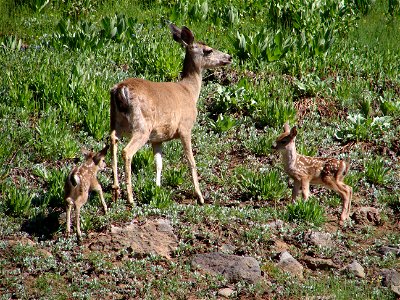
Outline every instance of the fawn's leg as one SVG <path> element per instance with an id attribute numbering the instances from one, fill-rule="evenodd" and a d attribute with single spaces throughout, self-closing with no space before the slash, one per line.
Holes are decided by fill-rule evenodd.
<path id="1" fill-rule="evenodd" d="M 113 130 L 110 137 L 111 141 L 111 157 L 112 161 L 111 163 L 113 175 L 113 180 L 112 191 L 113 197 L 112 195 L 112 200 L 115 201 L 118 199 L 120 193 L 120 189 L 119 185 L 117 167 L 117 157 L 118 143 L 118 139 L 116 135 L 116 131 L 114 130 Z"/>
<path id="2" fill-rule="evenodd" d="M 127 145 L 123 150 L 122 154 L 125 162 L 125 175 L 128 197 L 128 201 L 130 204 L 134 204 L 133 197 L 132 189 L 131 174 L 131 164 L 133 155 L 143 146 L 144 146 L 147 141 L 149 138 L 149 134 L 145 134 L 137 132 L 133 134 L 131 139 Z"/>
<path id="3" fill-rule="evenodd" d="M 199 204 L 204 204 L 204 200 L 201 192 L 199 186 L 197 171 L 196 165 L 193 154 L 192 150 L 191 141 L 191 137 L 190 132 L 189 134 L 182 136 L 181 137 L 181 141 L 183 145 L 184 151 L 189 163 L 189 166 L 191 170 L 193 182 L 196 194 L 197 194 Z"/>
<path id="4" fill-rule="evenodd" d="M 301 182 L 302 196 L 304 200 L 307 200 L 309 196 L 309 192 L 310 182 L 307 180 L 302 180 Z"/>
<path id="5" fill-rule="evenodd" d="M 340 219 L 340 225 L 343 225 L 344 221 L 348 218 L 348 210 L 350 203 L 350 199 L 349 198 L 350 194 L 348 190 L 339 182 L 336 182 L 336 180 L 330 177 L 326 177 L 328 178 L 324 178 L 324 182 L 327 188 L 337 192 L 340 196 L 342 200 L 342 211 Z"/>
<path id="6" fill-rule="evenodd" d="M 301 186 L 301 182 L 295 179 L 294 182 L 294 184 L 292 190 L 292 202 L 296 202 L 295 201 L 298 196 L 300 192 Z"/>
<path id="7" fill-rule="evenodd" d="M 70 235 L 71 225 L 71 212 L 73 204 L 73 202 L 72 198 L 68 197 L 66 200 L 67 203 L 66 208 L 66 233 L 68 237 Z"/>
<path id="8" fill-rule="evenodd" d="M 78 198 L 75 202 L 75 214 L 76 230 L 78 238 L 78 240 L 81 240 L 82 236 L 81 230 L 80 227 L 80 210 L 82 205 L 78 199 L 81 200 Z"/>
<path id="9" fill-rule="evenodd" d="M 97 192 L 98 192 L 100 198 L 103 206 L 104 213 L 107 213 L 107 206 L 103 195 L 102 188 L 100 184 L 96 179 L 92 184 L 91 187 L 91 189 Z"/>
<path id="10" fill-rule="evenodd" d="M 155 159 L 156 165 L 156 184 L 157 186 L 161 186 L 161 181 L 162 163 L 162 144 L 160 143 L 152 143 L 153 151 Z"/>

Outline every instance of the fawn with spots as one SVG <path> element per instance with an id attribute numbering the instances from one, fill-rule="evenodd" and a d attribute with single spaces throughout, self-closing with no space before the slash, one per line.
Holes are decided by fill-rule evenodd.
<path id="1" fill-rule="evenodd" d="M 174 139 L 180 139 L 191 170 L 194 187 L 199 203 L 203 204 L 204 200 L 200 190 L 196 166 L 192 151 L 191 134 L 197 115 L 197 103 L 202 83 L 202 70 L 231 64 L 231 56 L 227 54 L 214 49 L 204 44 L 195 42 L 193 33 L 186 27 L 179 28 L 173 24 L 169 25 L 174 40 L 182 45 L 186 50 L 180 82 L 154 82 L 137 78 L 130 78 L 117 84 L 111 89 L 110 130 L 113 178 L 113 201 L 120 195 L 117 168 L 117 143 L 120 137 L 127 136 L 128 142 L 121 153 L 125 164 L 125 177 L 129 204 L 134 204 L 133 199 L 131 177 L 131 164 L 133 155 L 150 140 L 153 149 L 156 165 L 156 185 L 161 186 L 162 154 L 162 143 Z"/>
<path id="2" fill-rule="evenodd" d="M 282 152 L 282 158 L 285 172 L 294 180 L 294 185 L 292 191 L 292 201 L 295 201 L 301 190 L 303 197 L 306 201 L 309 196 L 309 188 L 310 184 L 322 185 L 338 193 L 342 200 L 342 211 L 339 224 L 343 224 L 350 214 L 351 201 L 352 195 L 352 188 L 344 183 L 343 180 L 349 169 L 349 163 L 344 161 L 329 157 L 328 158 L 318 157 L 312 157 L 298 154 L 296 150 L 295 141 L 297 133 L 296 127 L 290 128 L 287 122 L 284 126 L 284 131 L 276 140 L 273 149 Z"/>
<path id="3" fill-rule="evenodd" d="M 93 190 L 98 192 L 103 206 L 104 212 L 107 213 L 107 206 L 103 195 L 102 188 L 97 179 L 97 174 L 99 170 L 103 170 L 105 167 L 104 159 L 107 153 L 108 147 L 107 146 L 97 153 L 84 150 L 82 151 L 85 157 L 85 161 L 79 166 L 74 167 L 69 174 L 65 183 L 65 200 L 67 205 L 66 210 L 66 225 L 67 229 L 66 232 L 69 237 L 70 233 L 71 211 L 74 206 L 75 212 L 76 231 L 79 239 L 81 239 L 80 220 L 80 209 L 88 200 L 89 191 Z"/>

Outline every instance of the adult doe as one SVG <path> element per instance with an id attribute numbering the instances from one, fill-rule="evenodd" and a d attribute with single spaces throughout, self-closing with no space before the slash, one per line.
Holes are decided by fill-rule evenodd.
<path id="1" fill-rule="evenodd" d="M 152 145 L 156 164 L 156 185 L 161 186 L 162 154 L 162 142 L 174 139 L 180 139 L 191 170 L 194 187 L 200 204 L 205 203 L 199 187 L 196 166 L 192 151 L 191 138 L 191 132 L 197 116 L 197 109 L 196 105 L 198 100 L 202 82 L 202 70 L 230 64 L 232 56 L 214 49 L 204 44 L 195 42 L 193 33 L 184 25 L 181 29 L 173 24 L 169 25 L 174 40 L 180 43 L 186 50 L 181 77 L 179 82 L 154 82 L 137 78 L 130 78 L 115 85 L 111 90 L 110 127 L 113 179 L 113 199 L 116 200 L 119 194 L 119 185 L 117 171 L 117 141 L 122 136 L 126 136 L 129 140 L 122 152 L 125 165 L 125 177 L 127 189 L 128 202 L 133 204 L 131 176 L 131 162 L 134 154 L 149 141 Z"/>
<path id="2" fill-rule="evenodd" d="M 67 204 L 66 211 L 66 217 L 67 235 L 70 235 L 70 224 L 72 207 L 74 206 L 75 212 L 76 231 L 79 239 L 81 239 L 80 220 L 80 208 L 87 202 L 89 191 L 94 190 L 98 192 L 105 212 L 107 212 L 107 206 L 103 195 L 101 186 L 97 179 L 97 172 L 105 168 L 105 164 L 104 159 L 107 153 L 108 145 L 99 152 L 97 153 L 84 150 L 82 151 L 85 157 L 85 162 L 81 165 L 72 169 L 67 178 L 65 184 L 65 200 Z"/>
<path id="3" fill-rule="evenodd" d="M 292 202 L 296 199 L 301 189 L 303 197 L 306 201 L 309 196 L 309 188 L 310 184 L 315 184 L 322 185 L 337 192 L 340 196 L 342 200 L 342 211 L 340 219 L 340 225 L 349 217 L 350 211 L 352 192 L 352 188 L 344 183 L 343 180 L 349 169 L 349 163 L 344 161 L 333 158 L 313 157 L 298 154 L 296 150 L 295 141 L 297 133 L 296 127 L 290 128 L 287 122 L 284 126 L 284 132 L 277 138 L 273 148 L 282 152 L 282 158 L 285 172 L 294 180 L 294 185 L 292 191 Z"/>

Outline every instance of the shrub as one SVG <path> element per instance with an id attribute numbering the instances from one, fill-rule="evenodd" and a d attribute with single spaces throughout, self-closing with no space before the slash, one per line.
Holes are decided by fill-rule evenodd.
<path id="1" fill-rule="evenodd" d="M 365 175 L 368 181 L 374 184 L 378 184 L 382 185 L 387 183 L 391 172 L 391 168 L 387 167 L 385 161 L 381 158 L 380 157 L 375 159 L 367 161 L 364 164 L 365 171 Z"/>
<path id="2" fill-rule="evenodd" d="M 28 215 L 31 207 L 32 195 L 27 189 L 19 188 L 12 184 L 2 184 L 1 188 L 5 205 L 5 209 L 7 213 L 16 216 L 24 216 Z"/>

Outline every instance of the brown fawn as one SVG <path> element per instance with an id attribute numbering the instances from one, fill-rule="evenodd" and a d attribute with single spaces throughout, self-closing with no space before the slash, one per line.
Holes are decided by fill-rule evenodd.
<path id="1" fill-rule="evenodd" d="M 344 183 L 343 180 L 349 169 L 349 163 L 344 161 L 333 158 L 313 157 L 298 154 L 296 150 L 295 141 L 297 133 L 296 127 L 290 128 L 288 123 L 284 124 L 284 132 L 277 138 L 273 149 L 282 152 L 282 158 L 285 172 L 294 180 L 292 192 L 292 201 L 295 201 L 301 189 L 303 197 L 306 201 L 309 196 L 309 188 L 310 184 L 322 185 L 337 192 L 340 196 L 342 200 L 342 211 L 339 224 L 343 224 L 350 214 L 350 210 L 352 194 L 352 188 Z"/>
<path id="2" fill-rule="evenodd" d="M 105 213 L 107 212 L 107 206 L 103 195 L 102 188 L 97 179 L 97 172 L 105 168 L 105 164 L 104 159 L 107 153 L 108 145 L 100 151 L 96 153 L 90 151 L 82 150 L 86 160 L 79 166 L 74 167 L 69 174 L 65 183 L 65 200 L 67 204 L 66 211 L 66 219 L 67 235 L 70 235 L 70 223 L 72 206 L 75 210 L 76 231 L 79 239 L 81 239 L 80 220 L 80 209 L 87 201 L 90 190 L 98 191 Z"/>
<path id="3" fill-rule="evenodd" d="M 196 43 L 192 32 L 185 25 L 181 29 L 173 24 L 169 25 L 174 40 L 182 45 L 186 50 L 180 82 L 154 82 L 137 78 L 129 78 L 117 84 L 111 89 L 110 128 L 113 178 L 113 201 L 119 197 L 119 185 L 117 171 L 117 141 L 122 136 L 126 136 L 129 140 L 122 152 L 125 165 L 125 177 L 127 189 L 128 202 L 134 204 L 132 191 L 131 174 L 131 162 L 134 154 L 149 141 L 152 146 L 156 164 L 156 185 L 161 186 L 162 154 L 162 143 L 174 139 L 180 139 L 191 170 L 194 187 L 199 203 L 203 204 L 204 200 L 199 187 L 197 172 L 191 144 L 191 132 L 197 116 L 197 103 L 202 83 L 202 70 L 231 64 L 231 56 L 227 54 L 214 49 L 202 43 Z"/>

